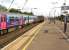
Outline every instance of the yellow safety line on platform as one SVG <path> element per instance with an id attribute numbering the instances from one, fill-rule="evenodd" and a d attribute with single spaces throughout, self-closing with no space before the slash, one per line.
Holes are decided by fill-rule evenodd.
<path id="1" fill-rule="evenodd" d="M 35 34 L 29 41 L 23 48 L 22 50 L 26 50 L 26 49 L 30 44 L 36 36 L 42 27 L 41 27 L 36 31 L 34 32 Z"/>
<path id="2" fill-rule="evenodd" d="M 22 50 L 26 50 L 26 49 L 33 40 L 37 34 L 40 30 L 39 28 L 37 32 L 34 33 L 36 33 L 29 41 L 26 45 Z"/>

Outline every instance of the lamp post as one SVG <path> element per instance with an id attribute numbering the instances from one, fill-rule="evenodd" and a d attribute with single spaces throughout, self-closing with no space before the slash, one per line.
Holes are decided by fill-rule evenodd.
<path id="1" fill-rule="evenodd" d="M 54 25 L 55 23 L 55 15 L 56 9 L 54 12 Z M 59 2 L 55 2 L 52 4 L 57 4 Z M 55 8 L 56 7 L 52 8 L 55 9 Z"/>
<path id="2" fill-rule="evenodd" d="M 65 11 L 66 9 L 66 8 L 65 6 L 64 8 L 64 12 L 63 13 L 65 14 L 64 21 L 64 33 L 66 33 L 67 27 L 67 13 L 69 12 Z M 63 5 L 66 6 L 66 2 L 66 0 L 64 0 L 65 2 L 64 1 Z"/>
<path id="3" fill-rule="evenodd" d="M 49 15 L 50 19 L 49 17 L 50 22 L 48 23 L 51 23 L 51 16 L 50 18 L 51 12 L 54 10 L 54 25 L 55 23 L 55 12 L 57 11 L 53 9 L 58 8 L 62 8 L 60 7 L 55 7 L 51 9 L 51 11 L 49 11 Z"/>
<path id="4" fill-rule="evenodd" d="M 49 23 L 51 23 L 51 19 L 50 14 L 52 11 L 53 10 L 58 7 L 53 7 L 49 13 L 49 15 L 50 19 L 49 17 L 50 21 Z M 54 25 L 55 23 L 55 15 L 56 9 L 54 12 Z M 51 4 L 55 4 L 59 2 L 54 2 Z"/>
<path id="5" fill-rule="evenodd" d="M 69 12 L 63 12 L 65 13 L 64 22 L 64 33 L 66 33 L 67 27 L 67 13 Z"/>
<path id="6" fill-rule="evenodd" d="M 52 20 L 51 14 L 52 10 L 56 9 L 55 8 L 56 7 L 52 8 L 50 12 L 49 13 L 49 21 L 50 19 L 49 24 L 53 21 Z M 54 12 L 54 14 L 55 14 L 55 13 Z"/>

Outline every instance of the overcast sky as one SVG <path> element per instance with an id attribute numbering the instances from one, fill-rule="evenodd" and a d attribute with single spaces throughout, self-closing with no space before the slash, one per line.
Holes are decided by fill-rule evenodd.
<path id="1" fill-rule="evenodd" d="M 12 8 L 22 9 L 24 7 L 24 11 L 26 11 L 30 12 L 32 8 L 32 12 L 34 12 L 34 14 L 39 15 L 43 15 L 48 16 L 49 14 L 49 12 L 51 12 L 51 16 L 52 14 L 53 16 L 55 9 L 53 11 L 52 8 L 55 7 L 59 7 L 63 5 L 64 1 L 65 0 L 28 0 L 27 4 L 24 6 L 25 1 L 27 0 L 14 0 L 14 1 L 11 7 Z M 10 5 L 12 1 L 13 0 L 0 0 L 0 4 L 6 6 L 8 8 Z M 56 8 L 56 12 L 55 14 L 58 15 L 59 14 L 60 16 L 60 8 Z M 69 5 L 69 0 L 66 0 L 67 5 Z M 37 8 L 38 9 L 33 9 L 33 8 Z"/>

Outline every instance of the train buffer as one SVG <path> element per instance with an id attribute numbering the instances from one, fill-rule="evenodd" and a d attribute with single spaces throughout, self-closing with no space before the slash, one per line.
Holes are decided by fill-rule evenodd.
<path id="1" fill-rule="evenodd" d="M 23 35 L 18 38 L 3 48 L 0 50 L 69 50 L 69 43 L 64 39 L 62 39 L 63 35 L 62 37 L 62 31 L 60 34 L 60 32 L 57 28 L 55 24 L 49 24 L 46 22 L 44 22 L 36 26 L 27 32 Z M 45 33 L 45 31 L 46 31 L 46 32 Z M 46 33 L 48 34 L 45 34 Z"/>

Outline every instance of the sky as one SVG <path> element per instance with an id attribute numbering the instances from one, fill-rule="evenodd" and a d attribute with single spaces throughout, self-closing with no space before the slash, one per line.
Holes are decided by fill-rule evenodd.
<path id="1" fill-rule="evenodd" d="M 51 16 L 54 16 L 54 11 L 55 11 L 55 14 L 57 16 L 61 14 L 61 8 L 54 8 L 54 7 L 61 7 L 63 4 L 64 3 L 64 0 L 27 0 L 27 3 L 26 0 L 14 0 L 13 4 L 11 6 L 10 8 L 22 9 L 23 8 L 23 10 L 22 11 L 27 11 L 27 12 L 31 12 L 32 11 L 35 15 L 44 15 L 44 16 L 49 16 L 49 13 Z M 12 1 L 12 0 L 0 0 L 0 4 L 3 5 L 8 8 L 10 5 Z M 66 0 L 66 4 L 69 5 L 69 0 Z M 35 7 L 36 9 L 34 9 Z M 26 5 L 25 2 L 26 2 Z M 25 4 L 25 5 L 24 4 Z M 23 7 L 24 7 L 24 8 Z M 54 8 L 54 9 L 53 8 Z"/>

